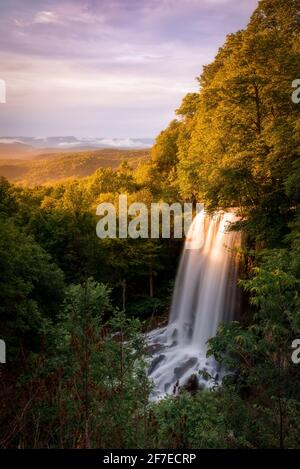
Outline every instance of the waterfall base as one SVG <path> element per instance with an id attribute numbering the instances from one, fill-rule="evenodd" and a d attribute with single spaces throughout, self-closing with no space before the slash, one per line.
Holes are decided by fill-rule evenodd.
<path id="1" fill-rule="evenodd" d="M 190 391 L 211 388 L 221 383 L 223 375 L 223 371 L 220 365 L 212 358 L 207 358 L 205 353 L 191 345 L 183 346 L 178 344 L 175 339 L 176 333 L 176 324 L 172 332 L 169 326 L 164 328 L 155 330 L 148 334 L 147 341 L 151 356 L 151 361 L 148 372 L 149 378 L 153 381 L 154 387 L 151 397 L 152 400 L 158 400 L 167 395 L 177 395 L 180 389 L 184 388 Z"/>

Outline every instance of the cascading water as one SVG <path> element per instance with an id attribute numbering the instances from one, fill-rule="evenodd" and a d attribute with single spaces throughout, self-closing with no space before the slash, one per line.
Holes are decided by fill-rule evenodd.
<path id="1" fill-rule="evenodd" d="M 222 370 L 214 360 L 206 358 L 207 340 L 215 336 L 219 323 L 233 320 L 237 307 L 237 274 L 238 264 L 236 250 L 240 243 L 240 233 L 228 230 L 230 224 L 237 220 L 233 213 L 219 213 L 212 216 L 207 215 L 202 211 L 194 219 L 188 233 L 180 263 L 173 296 L 169 321 L 167 327 L 153 331 L 149 334 L 148 341 L 153 351 L 149 374 L 154 383 L 154 388 L 153 398 L 158 398 L 166 394 L 176 393 L 180 386 L 186 385 L 192 375 L 197 375 L 198 384 L 207 387 L 211 386 L 212 382 L 200 377 L 199 370 L 206 371 L 214 378 L 214 382 L 221 379 Z"/>

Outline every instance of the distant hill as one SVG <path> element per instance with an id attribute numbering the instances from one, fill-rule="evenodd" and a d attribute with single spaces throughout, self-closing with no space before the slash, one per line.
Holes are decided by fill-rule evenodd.
<path id="1" fill-rule="evenodd" d="M 141 149 L 150 148 L 153 144 L 153 139 L 149 138 L 142 138 L 138 139 L 134 138 L 127 138 L 123 139 L 119 138 L 106 138 L 82 137 L 80 138 L 72 136 L 44 137 L 24 137 L 0 137 L 0 157 L 6 158 L 9 157 L 26 157 L 26 154 L 32 152 L 44 152 L 42 153 L 56 151 L 56 152 L 71 151 L 83 151 L 108 148 L 117 149 Z"/>
<path id="2" fill-rule="evenodd" d="M 90 175 L 97 169 L 101 167 L 108 167 L 115 168 L 119 166 L 121 162 L 125 160 L 129 162 L 132 166 L 136 166 L 141 159 L 147 159 L 150 154 L 150 150 L 126 150 L 102 149 L 93 151 L 77 152 L 49 153 L 36 155 L 30 159 L 25 160 L 21 159 L 0 159 L 0 176 L 4 176 L 11 181 L 31 186 L 57 182 L 72 177 L 81 178 Z"/>
<path id="3" fill-rule="evenodd" d="M 0 158 L 19 158 L 26 159 L 34 154 L 35 151 L 34 148 L 29 145 L 22 142 L 6 139 L 0 139 Z"/>

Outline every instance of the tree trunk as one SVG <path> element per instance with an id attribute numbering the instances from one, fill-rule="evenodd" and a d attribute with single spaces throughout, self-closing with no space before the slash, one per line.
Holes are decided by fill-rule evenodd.
<path id="1" fill-rule="evenodd" d="M 153 298 L 154 296 L 154 292 L 153 275 L 153 269 L 152 262 L 150 262 L 149 269 L 149 294 L 150 298 Z"/>
<path id="2" fill-rule="evenodd" d="M 124 312 L 126 308 L 126 287 L 127 287 L 126 283 L 126 279 L 123 279 L 122 284 L 122 308 Z"/>
<path id="3" fill-rule="evenodd" d="M 261 109 L 260 104 L 259 91 L 257 86 L 255 83 L 254 87 L 255 93 L 256 115 L 256 122 L 257 132 L 260 136 L 262 128 L 261 123 Z"/>

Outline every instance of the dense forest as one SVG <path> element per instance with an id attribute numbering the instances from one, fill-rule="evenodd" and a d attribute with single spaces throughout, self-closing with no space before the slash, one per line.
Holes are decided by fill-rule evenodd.
<path id="1" fill-rule="evenodd" d="M 199 80 L 199 92 L 187 94 L 176 113 L 177 117 L 157 138 L 149 158 L 134 164 L 124 160 L 117 168 L 99 168 L 90 176 L 32 188 L 15 185 L 2 178 L 0 188 L 0 306 L 1 336 L 7 343 L 7 363 L 0 365 L 0 447 L 10 448 L 300 448 L 300 365 L 292 362 L 292 342 L 300 336 L 300 106 L 292 101 L 293 81 L 300 77 L 300 0 L 261 0 L 246 29 L 229 36 L 213 62 L 205 68 Z M 243 291 L 243 310 L 239 321 L 220 326 L 217 336 L 209 341 L 209 353 L 229 371 L 221 385 L 208 390 L 182 389 L 179 395 L 167 397 L 158 402 L 149 402 L 151 384 L 147 377 L 148 351 L 143 332 L 166 320 L 182 243 L 176 239 L 97 239 L 96 234 L 96 206 L 103 201 L 114 202 L 120 193 L 128 195 L 130 201 L 203 202 L 209 212 L 234 208 L 240 220 L 232 228 L 243 232 L 242 264 L 239 283 Z"/>

